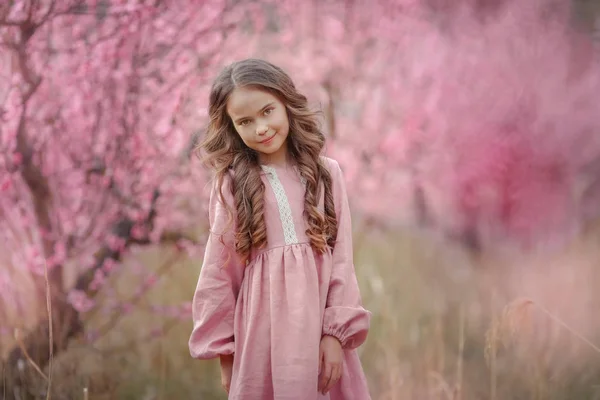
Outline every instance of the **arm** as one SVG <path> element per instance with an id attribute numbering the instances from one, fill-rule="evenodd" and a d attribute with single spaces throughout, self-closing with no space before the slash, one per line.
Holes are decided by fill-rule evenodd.
<path id="1" fill-rule="evenodd" d="M 228 216 L 226 207 L 222 204 L 216 184 L 211 193 L 209 204 L 210 233 L 206 246 L 203 263 L 192 302 L 193 329 L 188 343 L 191 356 L 198 359 L 210 359 L 222 356 L 232 355 L 234 351 L 234 316 L 235 306 L 243 274 L 243 266 L 240 259 L 234 250 L 233 239 L 233 232 L 234 224 L 228 224 Z M 223 185 L 223 195 L 228 205 L 233 204 L 227 178 Z"/>
<path id="2" fill-rule="evenodd" d="M 332 160 L 330 170 L 332 177 L 333 194 L 338 224 L 337 239 L 333 252 L 333 260 L 332 271 L 324 316 L 323 329 L 323 334 L 336 337 L 345 349 L 352 349 L 361 345 L 366 339 L 370 324 L 370 312 L 363 308 L 359 289 L 355 273 L 353 258 L 352 231 L 350 211 L 343 174 L 337 162 Z"/>

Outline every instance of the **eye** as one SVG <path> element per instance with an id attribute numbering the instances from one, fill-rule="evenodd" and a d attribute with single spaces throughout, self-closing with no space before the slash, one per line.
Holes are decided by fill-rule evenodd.
<path id="1" fill-rule="evenodd" d="M 274 109 L 273 108 L 269 108 L 264 111 L 264 115 L 270 115 Z"/>
<path id="2" fill-rule="evenodd" d="M 240 122 L 239 125 L 242 126 L 246 126 L 250 123 L 249 122 L 248 120 L 244 120 Z"/>

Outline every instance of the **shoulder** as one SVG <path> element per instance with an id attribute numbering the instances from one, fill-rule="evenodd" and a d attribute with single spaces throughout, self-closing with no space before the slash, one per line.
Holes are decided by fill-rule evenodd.
<path id="1" fill-rule="evenodd" d="M 329 157 L 324 156 L 320 156 L 321 160 L 324 165 L 329 171 L 332 175 L 332 177 L 336 176 L 341 175 L 341 168 L 338 162 L 334 159 Z"/>
<path id="2" fill-rule="evenodd" d="M 231 203 L 232 201 L 233 170 L 231 168 L 228 172 L 223 175 L 221 179 L 216 175 L 213 175 L 211 182 L 211 199 L 220 203 L 223 203 L 223 199 L 227 203 Z"/>
<path id="3" fill-rule="evenodd" d="M 229 188 L 232 184 L 233 177 L 231 171 L 228 171 L 228 173 L 223 174 L 220 180 L 218 174 L 212 174 L 212 175 L 209 180 L 209 182 L 212 192 L 217 191 L 222 188 L 225 189 L 225 188 Z"/>
<path id="4" fill-rule="evenodd" d="M 338 161 L 332 158 L 326 157 L 321 157 L 322 162 L 328 170 L 330 174 L 331 178 L 331 183 L 333 191 L 334 198 L 339 199 L 346 196 L 346 186 L 345 177 L 340 165 Z"/>

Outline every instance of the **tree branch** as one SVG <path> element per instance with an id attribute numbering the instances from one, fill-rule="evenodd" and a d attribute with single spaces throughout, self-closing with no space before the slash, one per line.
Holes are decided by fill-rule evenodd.
<path id="1" fill-rule="evenodd" d="M 49 363 L 50 345 L 48 341 L 49 334 L 48 327 L 48 320 L 44 319 L 23 339 L 22 346 L 17 346 L 8 354 L 8 365 L 13 366 L 14 370 L 8 370 L 6 381 L 0 389 L 11 393 L 15 385 L 19 386 L 15 379 L 17 374 L 16 367 L 20 361 L 24 359 L 25 350 L 29 355 L 32 361 L 42 369 Z M 54 355 L 67 348 L 69 341 L 84 332 L 84 327 L 79 314 L 67 300 L 65 293 L 60 299 L 53 298 L 54 306 L 53 313 L 62 315 L 62 322 L 60 335 L 56 335 L 52 348 Z M 111 249 L 107 244 L 96 255 L 96 261 L 94 267 L 80 275 L 73 289 L 83 291 L 92 296 L 97 293 L 90 286 L 97 270 L 101 269 L 107 259 L 111 259 L 120 262 L 122 253 Z M 125 218 L 115 224 L 112 229 L 112 233 L 119 238 L 126 240 L 126 248 L 136 245 L 146 245 L 151 243 L 148 238 L 136 239 L 130 235 L 135 221 Z M 191 239 L 183 234 L 178 232 L 165 233 L 161 239 L 161 243 L 171 243 L 183 239 Z M 156 213 L 154 206 L 146 222 L 151 225 Z M 155 204 L 159 194 L 156 190 L 153 204 Z"/>

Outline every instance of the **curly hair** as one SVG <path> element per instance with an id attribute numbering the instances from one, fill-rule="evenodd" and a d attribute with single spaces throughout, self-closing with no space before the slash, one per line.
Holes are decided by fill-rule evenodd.
<path id="1" fill-rule="evenodd" d="M 279 67 L 260 59 L 247 59 L 227 65 L 213 82 L 209 99 L 209 123 L 205 140 L 197 146 L 197 150 L 204 153 L 204 161 L 215 171 L 220 198 L 225 204 L 222 190 L 223 182 L 228 174 L 231 178 L 230 188 L 233 197 L 236 217 L 235 250 L 243 260 L 247 260 L 253 248 L 264 248 L 267 244 L 266 224 L 264 220 L 264 200 L 265 186 L 260 176 L 261 172 L 257 152 L 246 146 L 236 131 L 226 109 L 228 99 L 234 89 L 242 87 L 254 87 L 274 95 L 285 105 L 289 122 L 289 134 L 286 141 L 289 153 L 297 165 L 299 173 L 306 183 L 303 214 L 308 226 L 306 233 L 312 248 L 323 253 L 329 247 L 333 249 L 337 234 L 337 221 L 334 206 L 331 175 L 320 156 L 325 144 L 325 138 L 317 123 L 317 113 L 309 109 L 307 98 L 298 92 L 291 78 Z M 317 209 L 322 190 L 324 190 L 324 215 Z M 234 212 L 227 206 L 231 223 Z"/>

